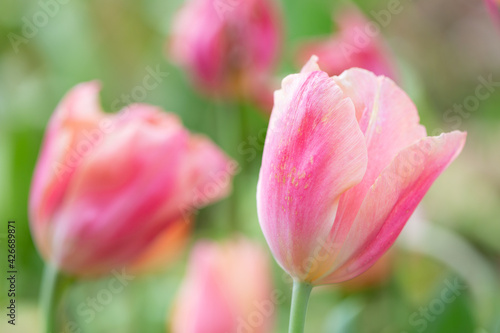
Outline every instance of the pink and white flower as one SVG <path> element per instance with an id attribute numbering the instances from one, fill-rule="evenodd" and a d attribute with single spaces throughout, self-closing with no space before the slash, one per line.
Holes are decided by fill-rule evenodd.
<path id="1" fill-rule="evenodd" d="M 32 182 L 29 207 L 30 223 L 34 240 L 42 256 L 66 273 L 76 275 L 99 275 L 107 273 L 114 268 L 131 264 L 143 254 L 159 235 L 164 235 L 165 230 L 190 220 L 187 215 L 202 205 L 211 203 L 227 195 L 230 189 L 230 180 L 234 170 L 232 161 L 206 137 L 189 134 L 176 116 L 153 106 L 142 104 L 133 104 L 116 114 L 106 114 L 101 111 L 98 101 L 99 84 L 95 82 L 81 83 L 71 90 L 58 106 L 49 123 Z M 225 182 L 215 181 L 214 176 L 225 174 Z M 195 199 L 202 194 L 204 200 Z"/>
<path id="2" fill-rule="evenodd" d="M 258 185 L 257 198 L 258 213 L 261 227 L 274 256 L 283 269 L 295 279 L 315 285 L 344 282 L 364 272 L 388 250 L 423 197 L 436 178 L 458 156 L 464 145 L 467 134 L 457 131 L 434 137 L 427 136 L 425 128 L 419 124 L 418 112 L 411 100 L 391 79 L 360 69 L 350 69 L 338 76 L 331 77 L 317 66 L 317 58 L 313 57 L 298 74 L 289 75 L 283 80 L 281 90 L 275 91 L 275 103 L 265 144 Z"/>

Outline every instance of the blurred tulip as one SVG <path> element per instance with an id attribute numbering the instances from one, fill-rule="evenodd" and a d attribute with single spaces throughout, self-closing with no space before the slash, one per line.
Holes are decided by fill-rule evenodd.
<path id="1" fill-rule="evenodd" d="M 276 291 L 272 291 L 271 275 L 267 254 L 259 245 L 243 239 L 222 244 L 199 242 L 192 251 L 188 266 L 188 271 L 181 288 L 175 304 L 172 320 L 172 333 L 179 333 L 261 333 L 272 332 L 272 328 L 277 304 L 283 296 Z"/>
<path id="2" fill-rule="evenodd" d="M 392 252 L 393 248 L 388 251 L 367 270 L 354 278 L 350 280 L 338 284 L 338 287 L 343 291 L 348 293 L 351 292 L 357 292 L 365 290 L 379 287 L 385 284 L 390 276 L 392 272 L 393 263 L 394 255 Z"/>
<path id="3" fill-rule="evenodd" d="M 277 261 L 296 281 L 317 285 L 344 282 L 364 272 L 380 258 L 393 243 L 414 210 L 436 178 L 460 154 L 467 134 L 456 131 L 435 137 L 427 137 L 425 128 L 419 124 L 418 112 L 409 97 L 389 79 L 361 69 L 351 69 L 336 77 L 331 77 L 319 69 L 314 56 L 298 74 L 290 75 L 283 80 L 281 90 L 275 92 L 275 103 L 265 144 L 257 191 L 257 201 L 259 218 L 264 234 Z"/>
<path id="4" fill-rule="evenodd" d="M 335 20 L 338 24 L 339 28 L 339 32 L 331 37 L 324 39 L 306 42 L 301 45 L 298 57 L 300 64 L 304 63 L 313 55 L 319 56 L 319 64 L 323 70 L 331 76 L 335 75 L 339 75 L 346 70 L 355 67 L 365 69 L 370 71 L 377 75 L 383 75 L 395 80 L 397 79 L 396 68 L 383 39 L 380 35 L 380 27 L 374 22 L 369 22 L 357 8 L 350 6 L 340 12 Z M 374 27 L 378 27 L 374 32 Z"/>
<path id="5" fill-rule="evenodd" d="M 259 109 L 259 110 L 264 112 L 267 119 L 272 111 L 273 105 L 273 101 L 274 91 L 278 89 L 280 85 L 280 80 L 276 77 L 268 77 L 263 79 L 259 82 L 255 82 L 251 88 L 250 86 L 247 92 L 252 101 Z"/>
<path id="6" fill-rule="evenodd" d="M 489 11 L 494 20 L 498 27 L 500 27 L 500 0 L 484 0 Z"/>
<path id="7" fill-rule="evenodd" d="M 281 38 L 280 34 L 281 20 L 277 8 L 273 2 L 269 0 L 188 0 L 174 19 L 171 39 L 169 45 L 169 54 L 173 60 L 187 69 L 191 73 L 199 87 L 210 94 L 240 97 L 253 93 L 266 78 L 277 57 Z"/>
<path id="8" fill-rule="evenodd" d="M 104 114 L 98 104 L 99 83 L 94 82 L 80 84 L 72 89 L 59 105 L 49 123 L 32 182 L 29 207 L 31 227 L 35 241 L 42 256 L 61 270 L 72 275 L 102 275 L 117 267 L 134 264 L 166 229 L 174 230 L 176 224 L 189 222 L 189 214 L 197 208 L 215 201 L 228 194 L 233 164 L 223 152 L 205 137 L 191 135 L 182 125 L 177 117 L 152 106 L 139 104 L 131 105 L 117 114 Z"/>
<path id="9" fill-rule="evenodd" d="M 170 264 L 176 260 L 183 253 L 190 238 L 192 226 L 191 221 L 182 219 L 173 223 L 156 236 L 154 240 L 143 250 L 140 256 L 131 263 L 129 269 L 132 274 L 139 274 L 143 272 L 151 272 L 164 270 L 169 268 Z"/>

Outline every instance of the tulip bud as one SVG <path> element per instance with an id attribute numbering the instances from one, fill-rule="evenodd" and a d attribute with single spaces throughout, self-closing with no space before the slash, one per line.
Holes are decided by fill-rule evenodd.
<path id="1" fill-rule="evenodd" d="M 188 266 L 188 271 L 180 290 L 174 309 L 171 326 L 173 333 L 218 333 L 222 332 L 235 333 L 271 333 L 278 304 L 283 301 L 283 295 L 278 291 L 272 291 L 272 287 L 269 264 L 267 255 L 261 247 L 247 240 L 240 239 L 222 244 L 211 243 L 204 241 L 198 243 L 192 251 Z"/>
<path id="2" fill-rule="evenodd" d="M 361 274 L 374 264 L 390 247 L 433 182 L 459 154 L 465 144 L 466 134 L 458 131 L 443 134 L 437 137 L 428 137 L 425 128 L 419 124 L 418 112 L 409 97 L 390 79 L 361 69 L 350 69 L 338 76 L 330 77 L 319 68 L 314 56 L 300 73 L 288 76 L 282 81 L 282 89 L 275 92 L 275 102 L 265 143 L 257 191 L 257 205 L 260 224 L 267 241 L 276 260 L 296 281 L 317 285 L 343 282 Z"/>
<path id="3" fill-rule="evenodd" d="M 203 193 L 207 199 L 202 204 L 209 204 L 227 195 L 230 188 L 231 162 L 223 152 L 205 137 L 191 135 L 182 125 L 177 117 L 152 106 L 139 104 L 131 105 L 117 114 L 106 114 L 101 111 L 98 102 L 99 85 L 94 82 L 81 84 L 72 89 L 59 105 L 49 123 L 32 182 L 29 207 L 31 228 L 35 242 L 42 256 L 68 275 L 103 275 L 112 269 L 131 264 L 142 255 L 162 232 L 180 223 L 189 223 L 189 214 L 200 206 L 193 203 L 195 196 L 204 191 L 206 186 L 214 183 L 213 176 L 219 173 L 226 173 L 228 181 L 211 187 L 210 195 Z"/>
<path id="4" fill-rule="evenodd" d="M 173 60 L 188 70 L 199 87 L 206 92 L 211 94 L 240 97 L 252 93 L 268 74 L 277 57 L 280 41 L 280 30 L 281 22 L 276 6 L 270 0 L 188 0 L 174 19 L 169 47 L 169 54 Z"/>
<path id="5" fill-rule="evenodd" d="M 339 27 L 339 32 L 330 37 L 306 42 L 301 45 L 298 60 L 302 64 L 313 55 L 319 56 L 319 64 L 323 70 L 331 76 L 335 75 L 339 75 L 345 70 L 355 67 L 365 69 L 370 71 L 377 75 L 383 75 L 393 79 L 397 79 L 396 69 L 393 65 L 394 62 L 389 52 L 381 35 L 381 26 L 375 21 L 368 21 L 360 11 L 355 6 L 351 6 L 341 11 L 336 17 L 336 22 Z"/>

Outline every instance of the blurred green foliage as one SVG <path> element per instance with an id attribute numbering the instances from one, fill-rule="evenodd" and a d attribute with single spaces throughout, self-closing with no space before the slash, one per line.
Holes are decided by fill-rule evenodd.
<path id="1" fill-rule="evenodd" d="M 78 82 L 97 79 L 103 84 L 102 103 L 104 110 L 112 112 L 112 103 L 142 81 L 148 67 L 159 67 L 170 74 L 155 90 L 149 91 L 144 101 L 178 114 L 190 130 L 207 134 L 238 160 L 250 157 L 238 151 L 238 145 L 248 139 L 239 135 L 238 129 L 241 113 L 245 112 L 248 135 L 258 136 L 268 123 L 266 114 L 249 105 L 244 111 L 200 95 L 192 88 L 188 76 L 165 59 L 165 47 L 172 16 L 181 4 L 180 0 L 161 1 L 157 0 L 68 0 L 52 8 L 54 14 L 25 42 L 14 48 L 8 37 L 10 33 L 22 35 L 26 25 L 42 8 L 38 1 L 6 0 L 0 3 L 0 90 L 0 233 L 5 236 L 7 219 L 17 220 L 19 326 L 13 332 L 41 332 L 36 307 L 43 264 L 30 238 L 27 210 L 30 182 L 46 123 L 61 97 Z M 498 279 L 500 252 L 500 94 L 497 90 L 473 112 L 451 124 L 444 115 L 455 104 L 474 94 L 480 76 L 500 79 L 500 31 L 495 31 L 479 1 L 453 0 L 425 0 L 417 1 L 401 0 L 404 8 L 382 31 L 397 58 L 402 75 L 402 85 L 417 104 L 424 124 L 431 134 L 436 127 L 445 130 L 461 129 L 469 131 L 468 144 L 463 154 L 433 187 L 423 204 L 428 219 L 463 236 L 486 261 Z M 395 332 L 422 332 L 409 322 L 410 315 L 440 295 L 445 279 L 454 279 L 456 274 L 444 263 L 403 250 L 398 252 L 393 274 L 388 283 L 365 291 L 346 293 L 334 287 L 322 288 L 313 293 L 308 314 L 306 332 Z M 85 282 L 72 288 L 62 307 L 63 317 L 78 322 L 83 332 L 165 332 L 168 311 L 185 269 L 186 254 L 166 272 L 138 278 L 89 324 L 84 324 L 75 309 L 88 295 L 92 295 L 105 285 L 106 280 Z M 263 142 L 259 139 L 255 158 L 247 163 L 245 172 L 236 178 L 237 213 L 227 213 L 233 203 L 227 199 L 198 213 L 194 238 L 224 238 L 227 224 L 235 224 L 240 232 L 262 241 L 255 210 L 255 188 Z M 276 71 L 278 79 L 299 69 L 292 56 L 300 41 L 312 36 L 327 35 L 336 29 L 330 18 L 333 11 L 343 3 L 324 0 L 297 1 L 282 0 L 285 24 L 282 57 Z M 475 301 L 468 289 L 433 320 L 427 322 L 426 332 L 500 332 L 493 320 L 483 321 L 478 318 Z M 275 286 L 287 295 L 287 302 L 279 305 L 276 332 L 287 332 L 290 285 L 283 280 L 283 272 L 275 265 Z M 357 4 L 372 18 L 371 12 L 385 9 L 388 1 L 358 0 Z M 5 272 L 4 239 L 0 238 L 2 245 L 0 271 Z M 5 305 L 5 279 L 1 280 L 0 304 Z M 1 332 L 11 332 L 2 314 Z"/>

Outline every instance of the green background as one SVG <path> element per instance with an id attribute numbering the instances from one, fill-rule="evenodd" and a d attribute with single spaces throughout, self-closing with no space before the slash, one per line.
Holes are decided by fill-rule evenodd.
<path id="1" fill-rule="evenodd" d="M 346 291 L 335 286 L 318 288 L 312 294 L 305 332 L 375 332 L 379 333 L 426 332 L 447 333 L 500 332 L 499 292 L 500 244 L 500 92 L 496 90 L 466 117 L 451 121 L 445 116 L 447 110 L 474 94 L 479 78 L 492 76 L 494 81 L 500 81 L 500 30 L 492 24 L 481 0 L 402 0 L 403 12 L 393 16 L 382 32 L 398 63 L 403 87 L 417 104 L 422 120 L 429 133 L 459 129 L 468 131 L 468 141 L 463 153 L 435 184 L 421 205 L 423 219 L 452 235 L 451 239 L 437 237 L 424 247 L 429 253 L 402 243 L 396 247 L 391 274 L 386 283 L 361 291 Z M 22 0 L 3 0 L 0 4 L 0 239 L 0 277 L 4 276 L 7 262 L 6 241 L 7 219 L 16 220 L 17 231 L 18 301 L 18 327 L 9 327 L 2 309 L 0 327 L 2 332 L 42 332 L 38 308 L 38 297 L 43 264 L 31 240 L 27 214 L 27 202 L 32 174 L 47 121 L 62 96 L 77 83 L 97 79 L 103 84 L 101 97 L 103 109 L 110 112 L 113 101 L 142 82 L 148 66 L 170 73 L 155 90 L 149 91 L 144 101 L 180 115 L 186 127 L 193 131 L 207 134 L 237 160 L 247 158 L 238 151 L 238 145 L 262 133 L 268 123 L 265 113 L 249 105 L 243 111 L 202 96 L 193 88 L 187 75 L 165 58 L 165 48 L 172 17 L 181 4 L 180 0 L 91 0 L 87 1 L 71 0 L 59 4 L 46 24 L 16 50 L 9 41 L 9 33 L 22 35 L 26 20 L 31 20 L 42 8 L 39 2 Z M 89 295 L 94 295 L 107 283 L 106 279 L 80 283 L 71 289 L 60 309 L 64 317 L 76 321 L 83 332 L 164 332 L 173 298 L 185 272 L 187 253 L 164 272 L 138 277 L 87 325 L 73 309 Z M 255 151 L 257 157 L 245 164 L 245 171 L 236 178 L 237 215 L 227 214 L 228 206 L 236 204 L 231 197 L 199 212 L 191 245 L 199 238 L 225 239 L 228 224 L 242 233 L 265 244 L 256 218 L 255 189 L 263 143 L 258 139 Z M 330 16 L 342 2 L 319 0 L 298 1 L 282 0 L 280 6 L 283 12 L 285 28 L 280 60 L 275 72 L 277 79 L 300 69 L 293 56 L 301 41 L 310 37 L 327 35 L 336 29 Z M 447 283 L 458 278 L 468 287 L 435 318 L 426 320 L 425 327 L 411 324 L 412 315 L 439 298 Z M 277 307 L 276 332 L 286 332 L 291 288 L 283 278 L 283 273 L 273 260 L 275 287 L 286 295 L 286 301 Z M 387 0 L 355 1 L 372 20 L 373 13 L 388 8 Z M 7 282 L 1 277 L 0 308 L 5 310 Z M 243 112 L 247 123 L 247 136 L 241 137 L 237 127 Z"/>

